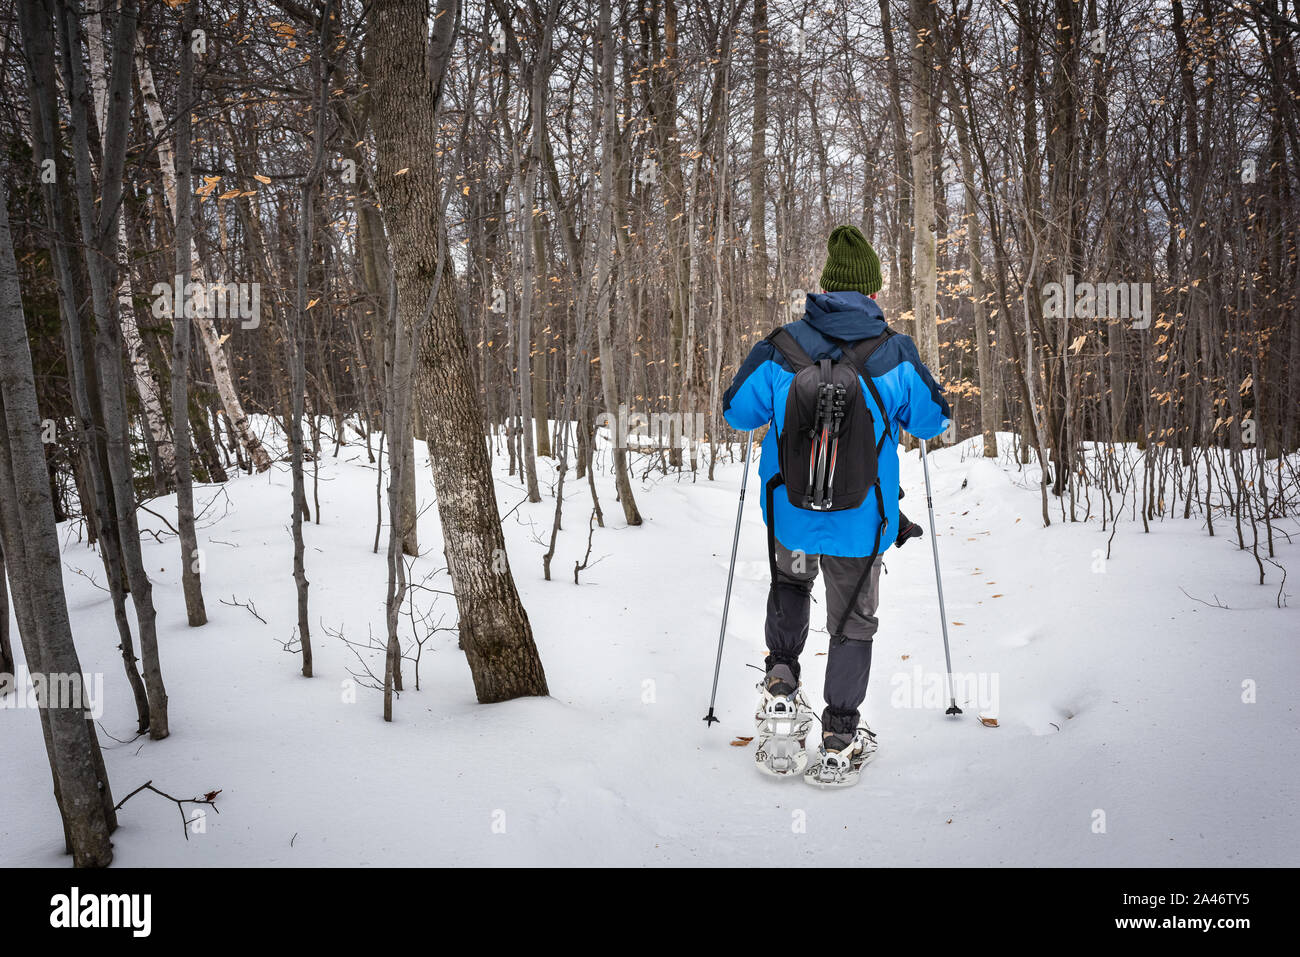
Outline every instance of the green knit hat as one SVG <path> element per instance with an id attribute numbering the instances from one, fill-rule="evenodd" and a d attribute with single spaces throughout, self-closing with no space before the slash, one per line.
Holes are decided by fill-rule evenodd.
<path id="1" fill-rule="evenodd" d="M 881 263 L 877 254 L 858 228 L 850 225 L 841 225 L 834 230 L 827 241 L 828 255 L 820 280 L 821 287 L 827 292 L 840 291 L 858 291 L 868 295 L 878 292 L 882 285 Z"/>

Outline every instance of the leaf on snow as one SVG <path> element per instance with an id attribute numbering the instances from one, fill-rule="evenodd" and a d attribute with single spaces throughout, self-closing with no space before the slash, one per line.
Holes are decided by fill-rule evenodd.
<path id="1" fill-rule="evenodd" d="M 731 746 L 738 747 L 743 747 L 749 744 L 753 739 L 753 737 L 739 736 L 730 742 Z"/>

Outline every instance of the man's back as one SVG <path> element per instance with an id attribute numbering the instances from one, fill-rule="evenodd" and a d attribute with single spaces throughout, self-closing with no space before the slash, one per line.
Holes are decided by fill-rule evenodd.
<path id="1" fill-rule="evenodd" d="M 873 397 L 867 402 L 875 420 L 877 442 L 889 431 L 879 455 L 879 474 L 888 527 L 880 533 L 884 551 L 898 530 L 898 464 L 896 440 L 899 427 L 922 439 L 932 438 L 946 429 L 951 410 L 909 337 L 897 333 L 884 340 L 866 362 L 866 370 L 883 404 L 887 420 L 882 420 Z M 764 440 L 759 473 L 765 484 L 778 470 L 776 440 L 794 372 L 787 360 L 766 340 L 754 347 L 724 397 L 723 415 L 734 428 L 749 430 L 771 423 L 775 426 Z M 775 534 L 786 547 L 809 553 L 857 557 L 868 555 L 876 535 L 880 512 L 876 496 L 870 496 L 858 508 L 833 512 L 817 512 L 795 507 L 784 495 L 774 497 Z M 883 335 L 887 329 L 881 309 L 872 298 L 857 291 L 808 294 L 805 317 L 784 327 L 812 360 L 840 358 L 840 342 L 851 344 Z M 764 520 L 772 521 L 764 501 Z M 871 395 L 863 379 L 863 394 Z"/>

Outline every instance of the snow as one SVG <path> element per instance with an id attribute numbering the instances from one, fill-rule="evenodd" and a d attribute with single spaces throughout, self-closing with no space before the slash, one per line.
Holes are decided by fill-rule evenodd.
<path id="1" fill-rule="evenodd" d="M 1041 527 L 1039 491 L 1013 463 L 979 459 L 971 442 L 930 454 L 954 671 L 974 676 L 959 718 L 943 716 L 943 654 L 929 537 L 887 554 L 872 679 L 865 710 L 882 746 L 855 789 L 823 791 L 758 774 L 736 736 L 751 736 L 768 571 L 756 494 L 747 503 L 717 706 L 721 724 L 705 725 L 741 465 L 719 464 L 716 481 L 657 475 L 633 484 L 646 524 L 625 528 L 606 466 L 596 476 L 607 527 L 594 531 L 592 563 L 575 586 L 571 570 L 586 550 L 590 492 L 570 471 L 554 582 L 543 581 L 541 557 L 552 519 L 553 463 L 539 460 L 545 500 L 531 506 L 498 455 L 496 479 L 512 567 L 534 629 L 553 696 L 480 706 L 453 631 L 435 632 L 424 645 L 419 688 L 401 694 L 392 724 L 382 722 L 380 692 L 363 687 L 344 693 L 358 656 L 325 628 L 361 642 L 383 633 L 384 555 L 374 553 L 376 472 L 357 443 L 320 461 L 322 524 L 306 526 L 316 678 L 301 678 L 299 656 L 284 651 L 294 629 L 288 466 L 198 490 L 208 626 L 186 628 L 175 538 L 143 540 L 152 577 L 173 733 L 161 743 L 134 737 L 134 709 L 123 675 L 100 560 L 64 528 L 67 593 L 84 670 L 105 674 L 101 740 L 117 799 L 147 781 L 178 798 L 222 791 L 202 830 L 185 839 L 176 805 L 146 791 L 124 805 L 115 839 L 117 865 L 752 865 L 774 861 L 844 865 L 1294 865 L 1300 862 L 1300 831 L 1291 809 L 1300 785 L 1297 609 L 1277 607 L 1276 569 L 1260 587 L 1254 561 L 1225 534 L 1210 539 L 1199 520 L 1158 522 L 1150 535 L 1124 515 L 1108 561 L 1097 564 L 1110 532 L 1094 520 Z M 0 865 L 67 865 L 35 712 L 0 710 Z M 421 558 L 412 563 L 413 579 L 448 590 L 427 454 L 418 442 Z M 819 584 L 803 676 L 819 710 L 826 635 Z M 929 530 L 919 458 L 903 455 L 904 510 Z M 416 607 L 454 623 L 452 598 L 420 589 Z M 1278 535 L 1278 561 L 1294 569 L 1296 550 Z M 266 622 L 218 600 L 252 602 Z M 149 507 L 171 517 L 175 503 L 162 499 Z M 1254 681 L 1257 701 L 1245 704 L 1243 682 Z M 380 654 L 362 651 L 377 672 Z"/>

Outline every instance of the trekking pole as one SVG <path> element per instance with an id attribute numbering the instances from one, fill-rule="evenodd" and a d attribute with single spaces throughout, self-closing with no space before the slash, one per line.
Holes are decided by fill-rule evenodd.
<path id="1" fill-rule="evenodd" d="M 746 433 L 746 444 L 743 459 L 743 469 L 732 549 L 724 601 L 713 683 L 708 713 L 704 718 L 706 726 L 721 721 L 714 715 L 717 689 L 728 615 L 730 594 L 732 586 L 748 476 L 748 466 L 752 443 L 752 430 Z"/>
<path id="2" fill-rule="evenodd" d="M 950 706 L 945 713 L 949 715 L 963 714 L 962 710 L 956 704 L 952 681 L 952 669 L 948 633 L 941 578 L 936 529 L 927 456 L 926 441 L 920 440 L 920 448 L 925 480 L 927 504 L 929 515 L 933 553 L 947 672 L 946 681 L 950 697 Z"/>

